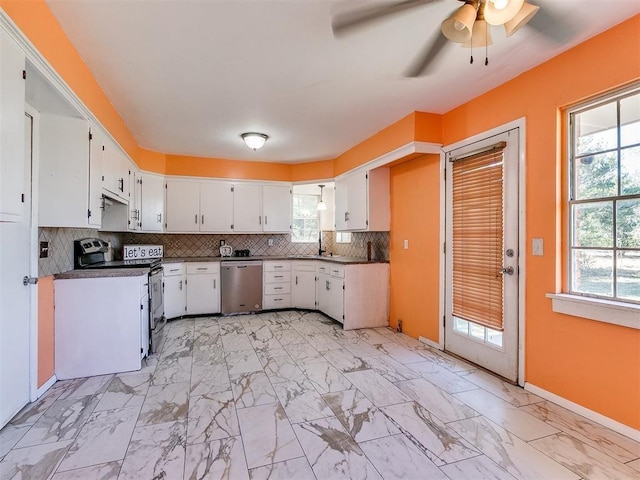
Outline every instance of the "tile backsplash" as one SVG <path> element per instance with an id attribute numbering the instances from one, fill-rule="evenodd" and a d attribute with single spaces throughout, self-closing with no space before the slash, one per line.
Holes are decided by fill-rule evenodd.
<path id="1" fill-rule="evenodd" d="M 73 244 L 74 240 L 91 237 L 99 238 L 103 240 L 111 243 L 114 250 L 121 252 L 122 246 L 119 233 L 100 232 L 93 229 L 67 228 L 48 228 L 39 228 L 39 242 L 45 241 L 49 241 L 49 250 L 47 258 L 40 258 L 38 262 L 39 270 L 39 276 L 47 276 L 71 270 L 74 268 L 73 249 Z"/>
<path id="2" fill-rule="evenodd" d="M 164 246 L 164 257 L 195 257 L 218 256 L 220 241 L 224 240 L 235 249 L 249 249 L 252 255 L 258 256 L 305 255 L 313 255 L 318 253 L 318 243 L 292 243 L 288 234 L 227 234 L 223 235 L 187 234 L 147 234 L 104 232 L 88 229 L 64 228 L 39 228 L 39 241 L 49 241 L 49 257 L 39 259 L 39 276 L 47 276 L 73 269 L 73 241 L 81 238 L 96 237 L 111 243 L 114 251 L 114 259 L 122 259 L 122 245 L 145 244 L 160 244 Z M 351 243 L 335 243 L 335 232 L 325 231 L 323 235 L 323 248 L 330 254 L 367 258 L 367 243 L 371 242 L 372 259 L 386 261 L 389 257 L 389 232 L 353 232 Z"/>

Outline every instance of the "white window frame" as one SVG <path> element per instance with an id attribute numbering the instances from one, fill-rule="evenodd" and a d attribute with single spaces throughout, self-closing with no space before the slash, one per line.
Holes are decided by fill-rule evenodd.
<path id="1" fill-rule="evenodd" d="M 571 197 L 574 184 L 573 175 L 573 151 L 575 140 L 573 129 L 570 120 L 572 115 L 576 113 L 617 101 L 626 96 L 640 93 L 640 84 L 624 89 L 576 106 L 566 111 L 566 121 L 568 126 L 567 145 L 568 172 L 567 179 L 567 196 L 564 200 L 567 210 L 566 249 L 565 253 L 566 275 L 566 293 L 551 293 L 546 296 L 552 300 L 552 308 L 554 312 L 575 316 L 640 330 L 640 304 L 630 300 L 572 291 L 572 255 L 573 221 L 571 211 Z M 615 238 L 612 250 L 615 262 L 616 243 Z M 607 198 L 623 198 L 617 195 Z"/>
<path id="2" fill-rule="evenodd" d="M 320 232 L 321 227 L 320 222 L 320 217 L 318 212 L 316 209 L 316 216 L 318 224 L 318 232 L 315 237 L 316 239 L 312 241 L 303 240 L 294 238 L 293 227 L 291 234 L 291 242 L 297 244 L 310 244 L 317 243 Z M 313 196 L 317 197 L 317 203 L 319 200 L 321 195 L 317 195 L 310 193 L 292 193 L 292 200 L 293 202 L 293 197 L 298 196 Z M 296 219 L 293 212 L 293 206 L 292 208 L 292 225 Z"/>

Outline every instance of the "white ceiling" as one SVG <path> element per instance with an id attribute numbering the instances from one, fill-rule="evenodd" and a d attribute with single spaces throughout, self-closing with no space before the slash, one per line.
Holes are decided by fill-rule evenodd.
<path id="1" fill-rule="evenodd" d="M 489 48 L 489 66 L 484 66 L 484 49 L 474 49 L 475 64 L 469 65 L 469 50 L 450 43 L 434 65 L 435 73 L 421 78 L 403 78 L 402 73 L 447 15 L 461 4 L 456 0 L 443 0 L 393 16 L 339 38 L 332 36 L 331 19 L 336 13 L 382 2 L 301 0 L 47 0 L 52 11 L 141 147 L 166 153 L 260 161 L 299 162 L 333 158 L 413 111 L 443 113 L 640 12 L 639 0 L 530 0 L 549 13 L 573 20 L 554 32 L 571 38 L 561 46 L 528 26 L 507 39 L 502 28 L 492 27 L 494 45 Z M 254 130 L 271 136 L 263 150 L 254 153 L 241 143 L 240 133 Z"/>

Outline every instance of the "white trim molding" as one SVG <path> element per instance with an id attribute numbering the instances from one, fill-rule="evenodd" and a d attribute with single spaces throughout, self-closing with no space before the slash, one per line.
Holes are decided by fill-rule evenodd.
<path id="1" fill-rule="evenodd" d="M 552 308 L 554 312 L 583 318 L 635 329 L 640 329 L 640 305 L 609 300 L 568 294 L 558 293 L 554 294 L 550 293 L 545 295 L 552 300 Z"/>
<path id="2" fill-rule="evenodd" d="M 580 405 L 558 395 L 527 382 L 523 388 L 528 391 L 564 408 L 574 413 L 582 416 L 631 439 L 640 442 L 640 430 L 635 429 Z"/>
<path id="3" fill-rule="evenodd" d="M 417 340 L 426 345 L 441 351 L 444 351 L 444 344 L 435 342 L 434 341 L 422 336 L 419 336 Z"/>
<path id="4" fill-rule="evenodd" d="M 54 374 L 50 379 L 37 389 L 36 395 L 36 399 L 40 398 L 41 397 L 56 383 L 57 379 L 56 375 Z"/>

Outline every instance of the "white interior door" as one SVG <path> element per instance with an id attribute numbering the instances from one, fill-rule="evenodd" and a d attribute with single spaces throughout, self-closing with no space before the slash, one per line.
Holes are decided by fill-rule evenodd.
<path id="1" fill-rule="evenodd" d="M 24 175 L 22 179 L 24 200 L 22 220 L 17 222 L 0 222 L 0 429 L 30 400 L 30 301 L 31 289 L 35 288 L 31 284 L 23 285 L 23 278 L 32 276 L 30 259 L 31 237 L 31 169 L 32 147 L 32 117 L 26 114 L 24 127 L 25 149 Z"/>
<path id="2" fill-rule="evenodd" d="M 519 324 L 518 247 L 519 195 L 518 191 L 519 143 L 519 132 L 517 128 L 448 152 L 446 156 L 446 260 L 445 349 L 514 382 L 518 381 L 518 328 Z"/>

